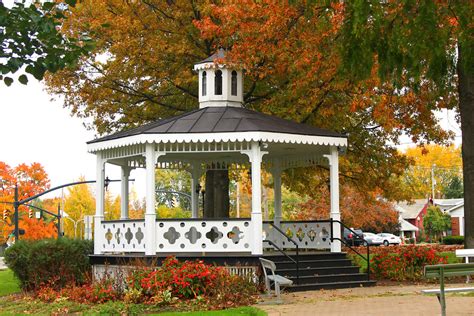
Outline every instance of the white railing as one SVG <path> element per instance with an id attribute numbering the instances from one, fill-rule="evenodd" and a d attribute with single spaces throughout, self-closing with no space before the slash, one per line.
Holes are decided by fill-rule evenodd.
<path id="1" fill-rule="evenodd" d="M 146 239 L 145 232 L 145 224 L 144 220 L 120 220 L 118 221 L 103 221 L 101 224 L 101 232 L 99 232 L 99 239 L 101 240 L 102 252 L 144 252 Z M 98 238 L 97 234 L 94 238 Z"/>
<path id="2" fill-rule="evenodd" d="M 286 235 L 294 240 L 298 245 L 299 249 L 330 249 L 331 227 L 331 222 L 329 221 L 282 221 L 279 227 Z M 293 249 L 297 247 L 286 238 L 268 222 L 263 222 L 263 228 L 266 240 L 270 240 L 282 249 Z M 274 248 L 270 243 L 264 243 L 264 249 L 270 249 Z"/>
<path id="3" fill-rule="evenodd" d="M 174 219 L 172 220 L 158 219 L 156 223 L 157 236 L 156 237 L 157 245 L 156 249 L 158 253 L 163 252 L 251 252 L 252 248 L 251 230 L 251 223 L 250 219 L 224 219 L 220 220 L 212 219 Z"/>

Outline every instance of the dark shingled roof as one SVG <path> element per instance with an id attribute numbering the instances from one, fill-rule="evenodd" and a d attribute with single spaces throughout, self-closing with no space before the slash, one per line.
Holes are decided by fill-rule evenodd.
<path id="1" fill-rule="evenodd" d="M 256 131 L 295 134 L 315 136 L 343 137 L 347 136 L 332 131 L 294 122 L 247 109 L 238 107 L 207 107 L 170 118 L 156 121 L 143 126 L 109 135 L 104 137 L 89 141 L 88 144 L 105 141 L 142 134 L 165 134 L 188 133 L 213 133 L 236 132 L 251 132 Z"/>
<path id="2" fill-rule="evenodd" d="M 207 63 L 211 63 L 215 61 L 217 59 L 224 59 L 225 57 L 225 53 L 224 49 L 220 48 L 217 52 L 205 59 L 196 63 L 197 64 Z"/>

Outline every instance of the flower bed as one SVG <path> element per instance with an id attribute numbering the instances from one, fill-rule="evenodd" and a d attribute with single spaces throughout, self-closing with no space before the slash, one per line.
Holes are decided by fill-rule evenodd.
<path id="1" fill-rule="evenodd" d="M 238 276 L 232 276 L 223 268 L 206 264 L 199 260 L 179 262 L 175 257 L 168 257 L 157 270 L 144 267 L 139 267 L 131 272 L 121 281 L 114 280 L 107 278 L 93 284 L 67 287 L 59 290 L 49 286 L 43 286 L 36 293 L 36 297 L 42 301 L 49 302 L 64 299 L 80 303 L 93 304 L 114 301 L 122 301 L 126 303 L 135 303 L 164 306 L 186 304 L 200 308 L 213 309 L 221 309 L 238 306 L 250 305 L 256 302 L 257 289 L 253 283 Z"/>
<path id="2" fill-rule="evenodd" d="M 419 246 L 409 245 L 411 246 L 395 247 L 380 247 L 377 251 L 371 258 L 371 272 L 379 279 L 387 279 L 397 281 L 418 281 L 422 279 L 423 275 L 423 269 L 425 265 L 442 264 L 447 263 L 447 256 L 442 255 L 435 249 L 436 247 Z"/>

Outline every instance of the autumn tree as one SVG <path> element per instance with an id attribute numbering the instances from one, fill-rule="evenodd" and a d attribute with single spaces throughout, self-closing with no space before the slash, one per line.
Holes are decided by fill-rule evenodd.
<path id="1" fill-rule="evenodd" d="M 5 163 L 0 161 L 0 211 L 3 215 L 4 210 L 10 210 L 10 215 L 7 221 L 0 220 L 0 231 L 2 231 L 0 242 L 5 242 L 7 237 L 13 229 L 14 208 L 13 207 L 15 186 L 18 185 L 19 200 L 21 200 L 35 195 L 44 191 L 49 188 L 50 182 L 49 178 L 42 165 L 38 163 L 33 163 L 29 165 L 25 164 L 21 164 L 13 168 Z M 20 206 L 19 211 L 19 220 L 28 216 L 28 210 L 26 206 Z"/>
<path id="2" fill-rule="evenodd" d="M 426 145 L 422 147 L 413 147 L 406 149 L 405 154 L 409 159 L 413 161 L 413 164 L 402 177 L 402 181 L 401 185 L 406 186 L 412 193 L 411 198 L 426 198 L 432 194 L 432 186 L 434 183 L 435 193 L 434 198 L 443 198 L 444 193 L 450 185 L 453 180 L 462 176 L 462 167 L 461 148 L 453 145 L 449 146 L 430 145 Z"/>
<path id="3" fill-rule="evenodd" d="M 433 108 L 453 108 L 453 98 L 437 99 L 432 84 L 426 84 L 416 92 L 398 93 L 394 85 L 381 82 L 375 70 L 372 78 L 357 83 L 340 75 L 341 56 L 337 45 L 343 20 L 343 7 L 339 4 L 318 7 L 275 1 L 261 1 L 227 2 L 218 6 L 205 1 L 137 1 L 127 2 L 116 0 L 101 2 L 86 0 L 76 6 L 64 24 L 64 31 L 91 35 L 97 45 L 89 56 L 81 59 L 75 67 L 61 71 L 48 77 L 47 83 L 50 93 L 64 96 L 66 106 L 77 116 L 91 118 L 92 126 L 101 134 L 129 128 L 161 118 L 189 111 L 197 106 L 197 77 L 191 70 L 193 64 L 209 56 L 221 45 L 229 50 L 229 58 L 243 66 L 247 70 L 245 82 L 244 106 L 295 121 L 335 130 L 349 135 L 349 149 L 341 164 L 341 171 L 344 181 L 350 181 L 362 191 L 380 190 L 389 198 L 403 199 L 393 176 L 402 174 L 409 162 L 394 147 L 403 131 L 418 140 L 443 142 L 448 135 L 440 129 L 434 116 L 426 104 Z M 327 170 L 321 167 L 287 173 L 284 178 L 289 187 L 305 194 L 310 182 L 312 187 L 324 186 L 328 176 Z"/>
<path id="4" fill-rule="evenodd" d="M 63 219 L 64 232 L 66 236 L 76 238 L 81 236 L 81 234 L 84 230 L 84 216 L 89 215 L 95 215 L 95 198 L 92 192 L 91 186 L 88 184 L 80 184 L 68 188 L 64 204 L 64 210 L 67 214 L 68 218 Z M 80 177 L 77 181 L 85 181 L 84 177 Z"/>
<path id="5" fill-rule="evenodd" d="M 18 72 L 23 73 L 17 78 L 20 83 L 27 84 L 28 80 L 27 74 L 31 75 L 38 80 L 42 79 L 46 71 L 53 72 L 72 64 L 83 54 L 92 48 L 92 42 L 87 38 L 82 37 L 70 38 L 57 30 L 68 13 L 69 8 L 75 4 L 76 0 L 66 0 L 65 2 L 57 1 L 14 1 L 13 5 L 8 7 L 0 0 L 0 57 L 2 61 L 0 65 L 0 78 L 8 87 L 15 80 L 10 76 Z"/>
<path id="6" fill-rule="evenodd" d="M 340 204 L 341 218 L 345 225 L 371 232 L 377 233 L 381 232 L 398 233 L 400 229 L 399 219 L 399 215 L 391 203 L 378 199 L 376 194 L 365 195 L 361 193 L 350 186 L 346 185 L 341 188 L 341 199 Z M 309 220 L 328 219 L 330 212 L 330 199 L 328 187 L 320 189 L 316 199 L 311 199 L 304 203 L 300 203 L 300 208 L 294 215 L 293 219 L 302 220 Z"/>
<path id="7" fill-rule="evenodd" d="M 373 68 L 377 65 L 377 73 L 384 83 L 396 84 L 400 95 L 412 91 L 416 93 L 426 84 L 434 86 L 439 100 L 455 97 L 459 113 L 462 133 L 463 176 L 465 195 L 465 247 L 474 248 L 474 141 L 473 136 L 474 130 L 474 1 L 413 1 L 409 0 L 397 1 L 351 1 L 345 2 L 343 24 L 341 31 L 343 63 L 343 67 L 352 79 L 359 80 L 373 76 Z M 429 110 L 436 109 L 430 104 L 424 104 L 423 107 Z"/>

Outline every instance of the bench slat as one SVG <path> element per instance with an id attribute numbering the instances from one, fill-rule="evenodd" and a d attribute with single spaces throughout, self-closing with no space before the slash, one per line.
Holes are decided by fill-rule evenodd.
<path id="1" fill-rule="evenodd" d="M 440 275 L 441 268 L 445 277 L 454 276 L 459 276 L 474 275 L 474 263 L 460 263 L 458 264 L 453 264 L 431 265 L 425 266 L 424 272 L 425 278 L 438 278 Z"/>
<path id="2" fill-rule="evenodd" d="M 474 291 L 474 287 L 467 287 L 465 288 L 447 288 L 443 291 L 446 292 L 469 292 Z M 440 289 L 429 289 L 427 290 L 422 290 L 422 293 L 425 294 L 438 294 L 441 292 Z"/>

